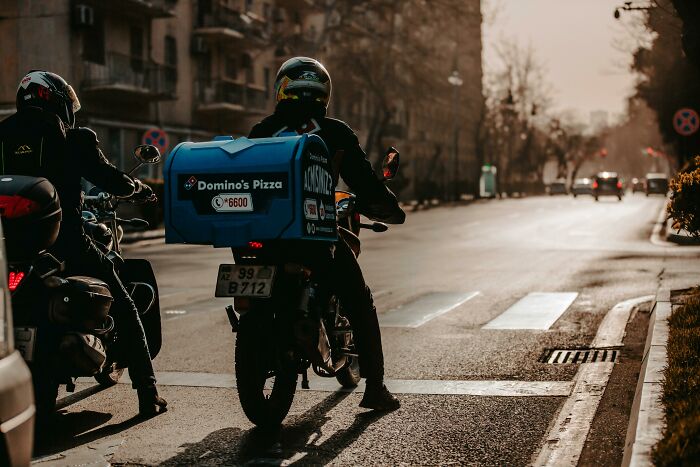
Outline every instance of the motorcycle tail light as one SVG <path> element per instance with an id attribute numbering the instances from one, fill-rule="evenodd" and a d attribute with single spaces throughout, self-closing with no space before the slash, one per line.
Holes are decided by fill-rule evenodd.
<path id="1" fill-rule="evenodd" d="M 619 180 L 617 183 L 617 188 L 620 189 L 622 188 L 622 184 Z"/>
<path id="2" fill-rule="evenodd" d="M 248 243 L 249 248 L 257 250 L 262 249 L 264 246 L 263 242 L 251 241 Z"/>
<path id="3" fill-rule="evenodd" d="M 25 277 L 25 272 L 17 272 L 11 271 L 8 275 L 8 287 L 10 291 L 14 292 Z"/>
<path id="4" fill-rule="evenodd" d="M 250 304 L 251 306 L 250 299 L 247 297 L 235 297 L 234 302 L 234 308 L 238 313 L 248 311 L 250 310 Z"/>
<path id="5" fill-rule="evenodd" d="M 10 219 L 22 217 L 40 210 L 40 205 L 36 202 L 18 195 L 0 195 L 0 215 L 6 218 Z"/>
<path id="6" fill-rule="evenodd" d="M 598 187 L 598 182 L 596 181 L 594 181 L 592 185 L 593 190 L 594 189 L 597 189 Z"/>

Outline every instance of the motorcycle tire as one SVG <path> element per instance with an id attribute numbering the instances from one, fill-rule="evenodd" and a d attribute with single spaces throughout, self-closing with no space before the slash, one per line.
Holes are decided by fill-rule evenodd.
<path id="1" fill-rule="evenodd" d="M 95 380 L 99 383 L 100 386 L 106 387 L 110 387 L 116 385 L 119 381 L 125 370 L 124 368 L 117 368 L 116 364 L 113 363 L 105 366 L 98 374 L 94 376 Z"/>
<path id="2" fill-rule="evenodd" d="M 361 378 L 360 373 L 359 360 L 355 357 L 350 357 L 350 363 L 336 373 L 336 378 L 343 388 L 348 388 L 348 389 L 357 387 L 359 383 Z"/>
<path id="3" fill-rule="evenodd" d="M 265 386 L 270 370 L 268 360 L 264 356 L 270 347 L 268 343 L 270 336 L 265 335 L 265 326 L 255 317 L 248 315 L 241 319 L 235 346 L 235 374 L 239 399 L 244 412 L 249 420 L 258 427 L 274 427 L 280 425 L 290 410 L 297 384 L 297 368 L 291 364 L 284 368 L 275 368 L 275 378 L 271 391 L 266 391 Z"/>

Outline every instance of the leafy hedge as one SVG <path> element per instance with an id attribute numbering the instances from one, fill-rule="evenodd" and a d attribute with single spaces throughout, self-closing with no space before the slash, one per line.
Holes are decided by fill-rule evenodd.
<path id="1" fill-rule="evenodd" d="M 666 426 L 663 439 L 657 444 L 653 452 L 654 464 L 658 466 L 673 466 L 698 465 L 700 459 L 700 289 L 697 289 L 694 295 L 686 299 L 683 305 L 675 310 L 669 319 L 669 337 L 667 346 L 668 364 L 664 372 L 664 377 L 662 401 L 664 405 L 666 418 Z"/>
<path id="2" fill-rule="evenodd" d="M 674 229 L 684 229 L 694 236 L 700 236 L 700 155 L 692 159 L 675 178 L 671 181 L 670 186 L 673 191 L 672 197 L 668 207 L 669 216 L 674 219 Z"/>

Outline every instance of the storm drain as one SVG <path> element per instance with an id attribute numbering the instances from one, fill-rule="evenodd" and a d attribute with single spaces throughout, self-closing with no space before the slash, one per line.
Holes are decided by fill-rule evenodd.
<path id="1" fill-rule="evenodd" d="M 615 349 L 549 349 L 545 351 L 540 360 L 541 362 L 551 364 L 569 364 L 596 363 L 617 362 L 620 352 Z"/>

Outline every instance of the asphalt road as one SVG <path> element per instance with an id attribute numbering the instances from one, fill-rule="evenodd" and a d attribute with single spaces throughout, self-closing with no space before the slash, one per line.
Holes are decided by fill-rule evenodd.
<path id="1" fill-rule="evenodd" d="M 195 246 L 168 246 L 155 242 L 128 247 L 127 255 L 152 260 L 161 287 L 165 345 L 155 364 L 170 411 L 146 422 L 132 418 L 137 412 L 136 394 L 127 383 L 96 393 L 88 379 L 78 385 L 78 393 L 62 400 L 56 431 L 37 447 L 37 465 L 85 465 L 91 463 L 189 465 L 291 464 L 384 465 L 441 464 L 525 465 L 536 460 L 571 394 L 581 365 L 542 363 L 546 349 L 574 349 L 590 346 L 606 313 L 621 301 L 655 294 L 659 286 L 687 287 L 697 283 L 700 249 L 654 246 L 649 239 L 664 199 L 638 195 L 595 202 L 589 197 L 544 197 L 478 202 L 467 206 L 445 207 L 409 214 L 405 225 L 393 227 L 386 233 L 363 233 L 362 265 L 380 312 L 388 383 L 399 395 L 403 408 L 390 414 L 370 414 L 357 406 L 362 394 L 337 392 L 332 382 L 312 380 L 312 391 L 299 391 L 284 426 L 276 433 L 258 431 L 245 419 L 232 384 L 234 338 L 223 310 L 226 300 L 212 298 L 217 267 L 230 259 L 228 250 Z M 583 464 L 619 465 L 648 317 L 644 306 L 632 311 L 623 348 L 603 396 L 588 416 L 596 415 L 576 457 Z"/>

